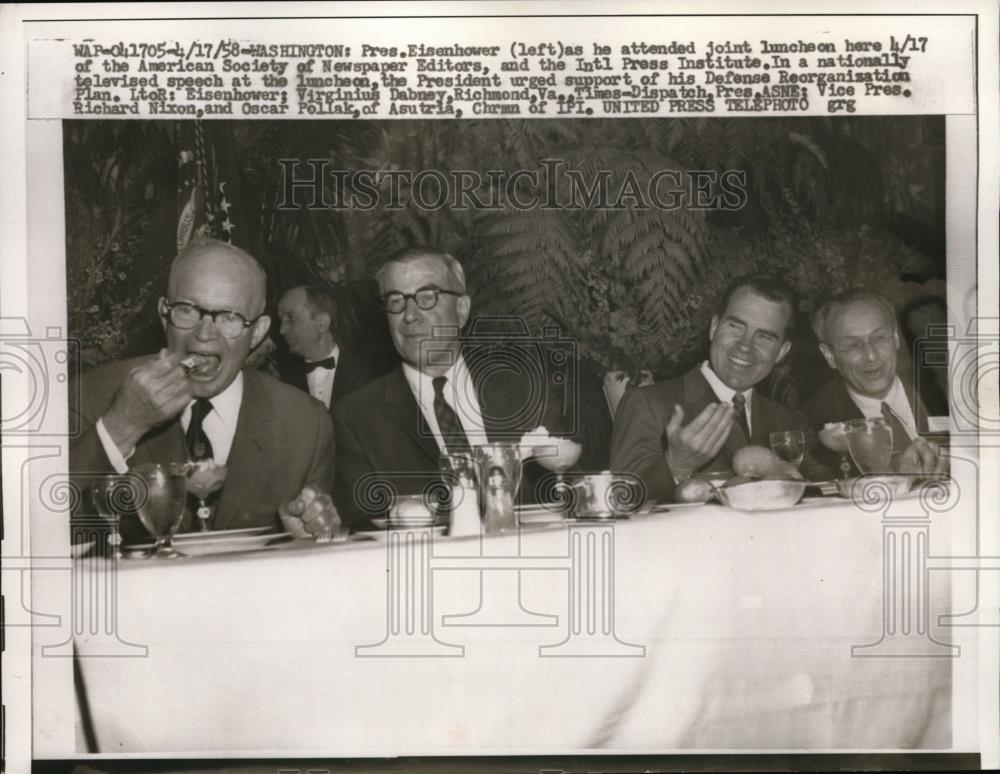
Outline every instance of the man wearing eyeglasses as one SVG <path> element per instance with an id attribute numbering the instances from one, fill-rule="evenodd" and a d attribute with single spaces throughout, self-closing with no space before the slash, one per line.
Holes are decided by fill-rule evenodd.
<path id="1" fill-rule="evenodd" d="M 440 455 L 465 451 L 480 443 L 519 439 L 538 419 L 538 412 L 550 409 L 535 402 L 546 400 L 513 360 L 504 360 L 496 369 L 497 358 L 469 355 L 468 340 L 463 348 L 462 330 L 470 314 L 471 303 L 461 265 L 454 257 L 433 248 L 406 248 L 390 258 L 376 275 L 390 334 L 403 363 L 345 399 L 334 408 L 337 463 L 336 501 L 345 520 L 363 522 L 379 505 L 380 486 L 387 485 L 400 494 L 418 494 L 439 478 Z"/>
<path id="2" fill-rule="evenodd" d="M 213 461 L 228 468 L 225 486 L 207 524 L 186 512 L 180 529 L 204 528 L 225 529 L 271 525 L 276 512 L 286 530 L 299 537 L 332 535 L 340 520 L 328 494 L 332 483 L 333 449 L 331 420 L 322 406 L 301 392 L 265 374 L 244 367 L 247 358 L 267 334 L 271 319 L 264 314 L 266 275 L 256 260 L 240 249 L 214 239 L 191 243 L 172 263 L 166 298 L 159 299 L 159 313 L 168 345 L 155 356 L 111 363 L 83 375 L 80 405 L 70 407 L 80 415 L 83 432 L 70 446 L 71 470 L 75 476 L 128 471 L 129 467 L 152 462 Z"/>
<path id="3" fill-rule="evenodd" d="M 803 410 L 818 430 L 827 423 L 869 418 L 883 418 L 893 431 L 893 452 L 897 469 L 904 472 L 941 473 L 947 468 L 946 459 L 937 445 L 920 436 L 927 433 L 927 412 L 915 391 L 905 385 L 897 373 L 897 360 L 900 338 L 894 309 L 886 298 L 874 291 L 850 290 L 835 297 L 822 306 L 814 317 L 813 326 L 823 358 L 838 374 L 803 405 Z M 820 446 L 816 457 L 834 469 L 839 463 L 839 455 Z M 860 472 L 852 465 L 852 475 Z"/>

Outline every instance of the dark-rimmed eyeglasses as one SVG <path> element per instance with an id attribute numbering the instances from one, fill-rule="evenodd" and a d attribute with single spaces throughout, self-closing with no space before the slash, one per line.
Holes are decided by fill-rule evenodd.
<path id="1" fill-rule="evenodd" d="M 440 294 L 459 296 L 464 295 L 458 292 L 442 289 L 435 286 L 426 286 L 418 289 L 413 293 L 406 294 L 399 292 L 390 292 L 381 296 L 384 309 L 390 314 L 399 314 L 404 312 L 408 298 L 413 300 L 418 308 L 425 311 L 435 308 L 438 303 Z"/>
<path id="2" fill-rule="evenodd" d="M 217 331 L 226 338 L 236 338 L 255 323 L 260 317 L 248 320 L 240 313 L 230 310 L 209 310 L 192 303 L 182 302 L 163 303 L 169 321 L 173 326 L 181 330 L 189 330 L 198 326 L 203 318 L 207 316 L 211 319 Z"/>

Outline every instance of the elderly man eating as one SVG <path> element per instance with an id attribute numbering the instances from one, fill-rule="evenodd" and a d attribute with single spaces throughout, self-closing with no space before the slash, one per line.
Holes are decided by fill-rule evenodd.
<path id="1" fill-rule="evenodd" d="M 285 529 L 299 537 L 330 535 L 340 521 L 329 495 L 334 463 L 331 420 L 323 405 L 304 393 L 244 365 L 269 330 L 270 318 L 264 315 L 266 275 L 256 260 L 244 251 L 217 240 L 193 242 L 178 255 L 171 266 L 166 296 L 157 305 L 168 345 L 157 354 L 111 363 L 83 374 L 79 404 L 71 407 L 80 417 L 83 433 L 70 444 L 70 468 L 75 478 L 115 472 L 123 473 L 140 464 L 197 461 L 225 465 L 229 472 L 216 507 L 203 521 L 186 510 L 180 529 L 225 529 L 271 525 L 277 513 Z"/>

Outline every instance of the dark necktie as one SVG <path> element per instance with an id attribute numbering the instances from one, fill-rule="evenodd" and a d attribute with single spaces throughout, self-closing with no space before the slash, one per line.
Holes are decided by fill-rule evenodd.
<path id="1" fill-rule="evenodd" d="M 733 396 L 732 401 L 735 413 L 735 421 L 737 425 L 742 431 L 748 444 L 750 441 L 750 433 L 746 410 L 746 403 L 745 396 L 741 393 L 736 392 Z"/>
<path id="2" fill-rule="evenodd" d="M 188 454 L 191 460 L 197 461 L 214 458 L 211 443 L 204 431 L 203 420 L 212 411 L 212 404 L 208 399 L 198 398 L 192 406 L 190 421 L 185 435 Z"/>
<path id="3" fill-rule="evenodd" d="M 433 405 L 439 428 L 448 453 L 453 454 L 471 450 L 470 444 L 458 417 L 444 399 L 443 390 L 447 381 L 446 377 L 441 376 L 433 378 L 434 396 Z"/>
<path id="4" fill-rule="evenodd" d="M 333 355 L 329 357 L 319 361 L 305 363 L 305 372 L 307 375 L 318 368 L 322 368 L 330 370 L 334 369 L 336 366 L 336 359 Z"/>
<path id="5" fill-rule="evenodd" d="M 905 427 L 900 419 L 884 400 L 881 404 L 881 412 L 892 431 L 893 442 L 892 449 L 894 455 L 906 449 L 910 444 L 910 439 Z"/>
<path id="6" fill-rule="evenodd" d="M 193 461 L 211 460 L 214 456 L 211 444 L 203 428 L 203 420 L 212 409 L 212 404 L 208 399 L 198 398 L 192 406 L 190 420 L 185 438 L 189 458 Z M 211 528 L 207 519 L 194 515 L 191 528 L 196 531 L 207 531 Z M 196 515 L 201 504 L 194 494 L 189 492 L 187 496 L 188 507 L 192 514 Z"/>

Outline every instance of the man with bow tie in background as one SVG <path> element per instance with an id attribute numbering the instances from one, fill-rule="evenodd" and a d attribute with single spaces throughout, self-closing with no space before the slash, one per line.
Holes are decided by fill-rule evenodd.
<path id="1" fill-rule="evenodd" d="M 312 284 L 292 287 L 282 297 L 278 305 L 280 332 L 292 354 L 298 357 L 282 376 L 286 382 L 307 392 L 330 409 L 351 392 L 367 384 L 370 378 L 360 362 L 341 346 L 337 336 L 337 303 L 332 294 L 324 288 Z"/>

